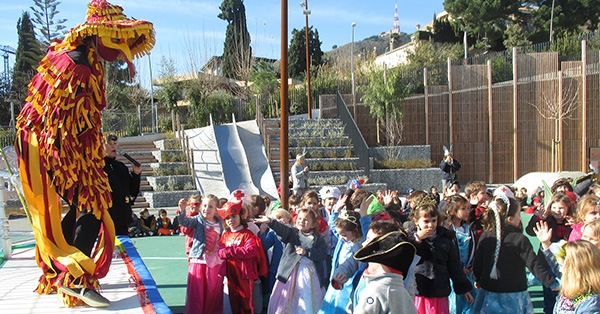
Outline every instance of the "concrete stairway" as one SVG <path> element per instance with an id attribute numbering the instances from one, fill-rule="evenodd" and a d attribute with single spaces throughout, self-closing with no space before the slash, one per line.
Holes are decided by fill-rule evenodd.
<path id="1" fill-rule="evenodd" d="M 290 170 L 295 161 L 296 154 L 306 151 L 306 163 L 310 169 L 310 181 L 311 188 L 316 189 L 323 185 L 330 185 L 343 186 L 347 181 L 364 175 L 364 170 L 358 167 L 358 158 L 354 153 L 353 145 L 344 130 L 344 124 L 338 119 L 294 119 L 289 121 L 288 139 L 289 143 L 289 157 L 288 161 Z M 262 133 L 275 182 L 280 183 L 280 130 L 279 119 L 263 119 Z"/>
<path id="2" fill-rule="evenodd" d="M 122 150 L 142 164 L 142 169 L 140 187 L 140 192 L 153 190 L 152 186 L 149 183 L 146 178 L 148 176 L 153 176 L 153 169 L 149 164 L 158 162 L 152 153 L 153 151 L 157 151 L 158 149 L 153 142 L 145 141 L 124 141 L 118 140 L 118 149 Z M 145 208 L 149 207 L 149 204 L 144 197 L 140 193 L 137 197 L 132 208 L 135 209 Z M 117 155 L 117 160 L 121 161 L 131 169 L 131 164 L 125 157 Z"/>

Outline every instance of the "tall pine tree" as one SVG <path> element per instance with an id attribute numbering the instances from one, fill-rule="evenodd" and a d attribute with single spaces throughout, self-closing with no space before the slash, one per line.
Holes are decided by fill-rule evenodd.
<path id="1" fill-rule="evenodd" d="M 293 78 L 299 78 L 304 77 L 306 70 L 306 28 L 300 29 L 302 30 L 293 29 L 291 42 L 288 54 L 289 54 L 289 75 Z M 311 60 L 311 68 L 315 66 L 315 68 L 323 63 L 322 59 L 323 55 L 321 48 L 321 44 L 317 29 L 313 31 L 312 26 L 309 29 L 309 53 Z"/>
<path id="2" fill-rule="evenodd" d="M 43 47 L 47 48 L 54 39 L 63 37 L 66 29 L 65 23 L 68 19 L 54 19 L 61 12 L 56 9 L 60 2 L 56 0 L 33 0 L 35 6 L 31 6 L 30 8 L 33 12 L 33 17 L 32 21 L 36 24 Z"/>
<path id="3" fill-rule="evenodd" d="M 242 0 L 224 0 L 220 7 L 221 12 L 217 17 L 228 22 L 226 33 L 222 62 L 222 72 L 225 77 L 243 80 L 246 80 L 250 72 L 250 68 L 252 59 L 252 51 L 250 45 L 250 35 L 247 29 L 246 21 L 245 8 Z"/>
<path id="4" fill-rule="evenodd" d="M 13 73 L 10 100 L 12 101 L 16 109 L 21 108 L 27 95 L 27 85 L 35 74 L 40 61 L 43 55 L 40 45 L 36 38 L 33 25 L 30 19 L 28 12 L 24 12 L 17 23 L 18 45 L 16 51 L 15 64 Z"/>

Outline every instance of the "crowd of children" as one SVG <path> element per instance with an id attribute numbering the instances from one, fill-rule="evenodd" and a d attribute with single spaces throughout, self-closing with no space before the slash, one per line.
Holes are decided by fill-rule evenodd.
<path id="1" fill-rule="evenodd" d="M 544 313 L 599 313 L 600 309 L 600 199 L 592 185 L 588 193 L 576 193 L 569 182 L 561 179 L 545 191 L 547 205 L 540 190 L 528 197 L 525 191 L 502 186 L 491 192 L 482 181 L 468 182 L 462 194 L 459 182 L 451 181 L 442 194 L 433 186 L 429 191 L 411 190 L 403 203 L 396 191 L 383 191 L 373 194 L 364 189 L 358 180 L 350 181 L 344 194 L 337 187 L 325 186 L 320 191 L 308 190 L 302 195 L 291 195 L 287 207 L 258 195 L 248 196 L 238 189 L 226 200 L 212 195 L 194 195 L 180 202 L 176 217 L 171 221 L 164 210 L 160 210 L 158 220 L 144 208 L 130 230 L 132 236 L 185 234 L 189 265 L 185 313 L 223 313 L 225 279 L 230 302 L 224 308 L 234 313 L 489 313 L 533 313 L 533 306 L 527 289 L 531 282 L 527 270 L 544 286 Z M 537 252 L 525 234 L 538 237 L 541 248 Z M 522 224 L 522 213 L 532 216 Z"/>

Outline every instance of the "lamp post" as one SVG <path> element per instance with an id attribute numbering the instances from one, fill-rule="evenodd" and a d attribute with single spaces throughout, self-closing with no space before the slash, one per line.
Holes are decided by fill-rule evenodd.
<path id="1" fill-rule="evenodd" d="M 305 32 L 306 44 L 305 42 L 306 50 L 306 69 L 307 91 L 307 98 L 308 106 L 307 104 L 308 112 L 307 116 L 309 120 L 312 118 L 311 99 L 310 76 L 310 70 L 309 37 L 309 30 L 308 17 L 311 12 L 308 8 L 308 0 L 304 0 L 304 2 L 300 4 L 304 8 L 303 13 L 305 15 L 306 27 Z"/>
<path id="2" fill-rule="evenodd" d="M 352 90 L 352 98 L 353 108 L 354 118 L 356 122 L 356 111 L 355 90 L 355 84 L 354 63 L 354 31 L 356 24 L 354 21 L 351 25 L 352 29 L 351 50 L 351 70 Z"/>
<path id="3" fill-rule="evenodd" d="M 152 131 L 156 133 L 158 133 L 158 112 L 157 108 L 155 108 L 154 98 L 153 81 L 152 70 L 151 55 L 149 51 L 148 56 L 149 67 L 150 79 L 150 89 L 151 107 L 152 127 Z M 158 107 L 157 104 L 156 107 Z"/>

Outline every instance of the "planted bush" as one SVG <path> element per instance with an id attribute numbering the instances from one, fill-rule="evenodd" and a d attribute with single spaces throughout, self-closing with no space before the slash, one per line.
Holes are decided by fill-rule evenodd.
<path id="1" fill-rule="evenodd" d="M 409 159 L 405 160 L 393 159 L 374 159 L 374 169 L 408 169 L 427 168 L 431 168 L 431 161 L 427 159 Z"/>

